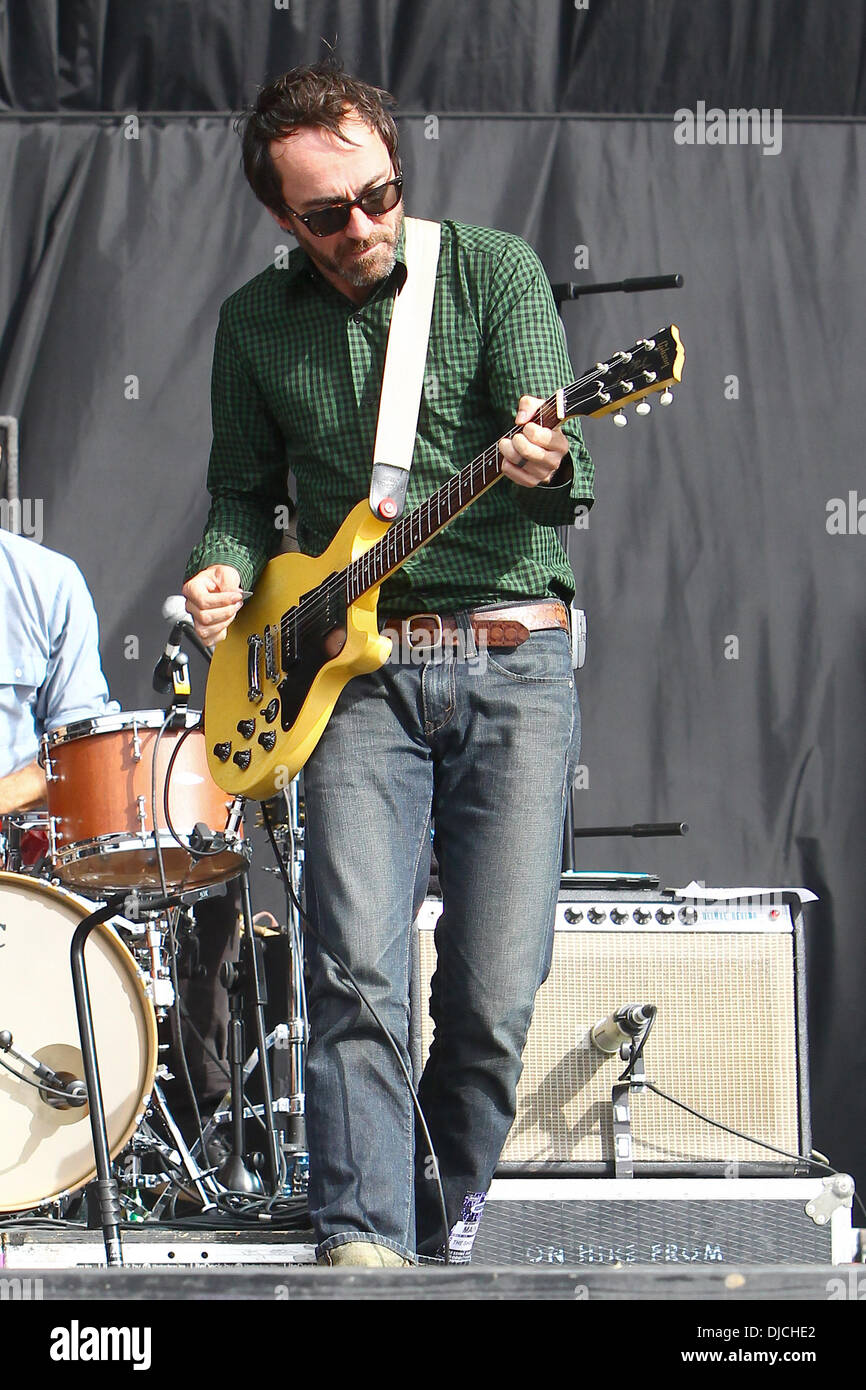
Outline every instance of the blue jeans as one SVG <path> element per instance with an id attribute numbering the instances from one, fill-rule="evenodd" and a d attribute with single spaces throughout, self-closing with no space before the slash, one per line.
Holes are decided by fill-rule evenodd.
<path id="1" fill-rule="evenodd" d="M 486 1192 L 514 1116 L 521 1057 L 538 987 L 549 971 L 560 870 L 565 802 L 579 752 L 580 718 L 566 632 L 538 631 L 513 651 L 476 652 L 467 626 L 468 651 L 428 651 L 429 660 L 391 661 L 370 676 L 355 677 L 345 688 L 304 774 L 307 903 L 318 932 L 344 959 L 393 1035 L 409 1068 L 410 926 L 427 890 L 432 821 L 443 901 L 430 1009 L 436 1032 L 419 1090 L 444 1186 L 449 1228 L 459 1218 L 465 1194 Z M 411 1259 L 441 1251 L 445 1238 L 431 1162 L 420 1139 L 416 1167 L 414 1111 L 404 1078 L 381 1031 L 335 965 L 308 936 L 310 1039 L 306 1076 L 311 1213 L 321 1252 L 352 1240 L 376 1241 Z"/>

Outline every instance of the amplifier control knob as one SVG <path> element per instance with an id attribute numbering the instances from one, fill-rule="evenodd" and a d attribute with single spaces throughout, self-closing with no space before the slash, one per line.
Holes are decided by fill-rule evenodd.
<path id="1" fill-rule="evenodd" d="M 668 908 L 659 908 L 656 914 L 656 919 L 660 924 L 665 925 L 670 924 L 674 919 L 675 915 L 674 911 Z"/>
<path id="2" fill-rule="evenodd" d="M 634 910 L 633 917 L 635 922 L 641 925 L 645 924 L 652 920 L 652 913 L 648 909 L 639 907 Z"/>
<path id="3" fill-rule="evenodd" d="M 612 922 L 618 925 L 621 925 L 629 920 L 629 913 L 628 912 L 618 908 L 612 908 L 610 914 L 610 918 Z"/>
<path id="4" fill-rule="evenodd" d="M 607 914 L 603 911 L 596 907 L 591 907 L 587 913 L 587 917 L 590 922 L 594 924 L 599 924 L 605 921 Z"/>
<path id="5" fill-rule="evenodd" d="M 698 912 L 696 908 L 692 906 L 684 906 L 679 913 L 679 919 L 683 924 L 692 925 L 696 923 L 698 919 Z"/>
<path id="6" fill-rule="evenodd" d="M 564 911 L 564 918 L 566 922 L 572 925 L 579 923 L 583 920 L 583 911 L 568 906 Z"/>

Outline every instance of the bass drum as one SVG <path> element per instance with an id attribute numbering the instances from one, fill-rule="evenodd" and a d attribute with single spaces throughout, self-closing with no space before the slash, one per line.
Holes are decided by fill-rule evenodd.
<path id="1" fill-rule="evenodd" d="M 0 876 L 0 1029 L 12 1034 L 12 1045 L 68 1079 L 84 1077 L 70 966 L 70 946 L 76 926 L 94 910 L 94 906 L 39 880 L 2 872 Z M 84 951 L 110 1151 L 113 1158 L 132 1139 L 149 1102 L 157 1064 L 157 1031 L 154 1011 L 135 961 L 108 923 L 93 928 Z M 0 1212 L 30 1210 L 80 1189 L 96 1175 L 88 1107 L 54 1109 L 36 1088 L 0 1066 Z M 4 1061 L 23 1076 L 28 1075 L 26 1065 L 0 1053 Z"/>

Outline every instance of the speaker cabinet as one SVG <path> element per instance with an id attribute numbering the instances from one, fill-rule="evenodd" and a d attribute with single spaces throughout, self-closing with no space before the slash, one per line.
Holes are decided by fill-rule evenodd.
<path id="1" fill-rule="evenodd" d="M 500 1175 L 551 1170 L 575 1176 L 618 1176 L 611 1091 L 625 1067 L 619 1054 L 603 1055 L 588 1039 L 593 1025 L 627 1003 L 654 1004 L 658 1011 L 643 1052 L 646 1077 L 669 1096 L 727 1128 L 721 1129 L 646 1089 L 630 1091 L 631 1156 L 635 1175 L 764 1176 L 804 1172 L 796 1156 L 810 1153 L 806 1056 L 804 947 L 800 899 L 794 894 L 760 892 L 751 897 L 707 902 L 664 891 L 612 892 L 563 887 L 558 904 L 551 971 L 539 994 L 525 1052 L 516 1118 L 501 1157 Z M 414 934 L 413 1061 L 420 1070 L 431 1042 L 430 984 L 436 960 L 435 934 L 442 902 L 428 897 L 419 913 Z M 785 1154 L 759 1147 L 755 1139 Z"/>

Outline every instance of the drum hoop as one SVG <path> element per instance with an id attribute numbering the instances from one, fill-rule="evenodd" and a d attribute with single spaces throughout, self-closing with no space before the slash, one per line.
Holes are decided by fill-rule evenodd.
<path id="1" fill-rule="evenodd" d="M 116 832 L 85 840 L 77 841 L 56 850 L 54 862 L 60 864 L 72 863 L 84 858 L 133 850 L 141 852 L 155 848 L 156 840 L 152 833 L 142 836 L 128 834 L 124 832 Z M 252 847 L 235 832 L 226 838 L 225 852 L 239 853 L 250 860 Z M 166 828 L 161 827 L 158 833 L 161 848 L 180 852 L 194 857 L 189 850 L 180 845 Z"/>
<path id="2" fill-rule="evenodd" d="M 42 737 L 43 746 L 49 748 L 80 739 L 106 733 L 124 732 L 134 727 L 141 730 L 160 729 L 166 721 L 166 713 L 162 709 L 161 710 L 129 711 L 79 720 L 44 733 Z M 198 725 L 202 712 L 188 709 L 184 713 L 184 728 L 188 729 Z M 175 728 L 168 728 L 166 733 L 177 732 Z"/>

